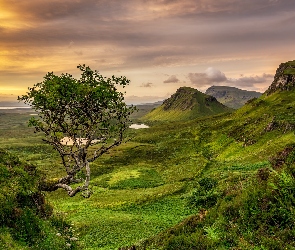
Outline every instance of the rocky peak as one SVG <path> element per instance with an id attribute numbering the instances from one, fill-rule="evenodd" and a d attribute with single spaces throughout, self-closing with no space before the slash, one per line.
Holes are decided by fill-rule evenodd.
<path id="1" fill-rule="evenodd" d="M 190 109 L 193 107 L 194 103 L 194 95 L 197 91 L 198 90 L 188 87 L 180 87 L 170 98 L 166 99 L 163 103 L 163 108 L 164 110 L 168 110 L 172 109 L 177 108 L 181 110 L 185 110 Z"/>
<path id="2" fill-rule="evenodd" d="M 275 75 L 274 80 L 270 86 L 265 92 L 268 96 L 269 95 L 277 91 L 281 91 L 294 89 L 295 87 L 295 60 L 293 61 L 289 61 L 285 63 L 280 64 L 278 69 L 277 70 Z"/>

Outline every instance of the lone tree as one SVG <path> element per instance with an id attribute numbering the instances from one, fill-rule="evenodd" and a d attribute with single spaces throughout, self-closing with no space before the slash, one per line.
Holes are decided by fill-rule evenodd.
<path id="1" fill-rule="evenodd" d="M 29 126 L 35 127 L 36 132 L 42 132 L 46 135 L 44 141 L 54 147 L 58 152 L 61 158 L 66 171 L 66 175 L 45 188 L 48 192 L 61 188 L 67 191 L 69 196 L 73 196 L 82 190 L 84 196 L 89 197 L 90 168 L 89 164 L 112 148 L 121 144 L 124 139 L 124 133 L 128 127 L 129 117 L 135 108 L 127 106 L 124 102 L 124 98 L 123 93 L 117 90 L 117 86 L 125 87 L 130 81 L 124 77 L 117 77 L 113 76 L 110 78 L 103 77 L 98 71 L 94 71 L 84 65 L 77 66 L 82 72 L 79 80 L 75 79 L 69 74 L 63 74 L 59 76 L 54 75 L 53 72 L 47 74 L 42 82 L 35 84 L 26 95 L 17 98 L 18 100 L 30 105 L 34 110 L 38 112 L 39 118 L 32 117 L 29 122 Z M 81 183 L 73 186 L 76 183 Z"/>

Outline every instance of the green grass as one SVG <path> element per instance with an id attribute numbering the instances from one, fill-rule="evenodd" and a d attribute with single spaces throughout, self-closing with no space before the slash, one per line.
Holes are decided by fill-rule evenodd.
<path id="1" fill-rule="evenodd" d="M 188 110 L 183 111 L 181 110 L 171 110 L 165 111 L 164 112 L 163 107 L 159 107 L 157 108 L 146 115 L 145 114 L 144 120 L 157 121 L 162 120 L 166 121 L 181 120 L 186 120 L 190 118 L 191 112 Z"/>
<path id="2" fill-rule="evenodd" d="M 111 207 L 101 208 L 97 203 L 90 200 L 86 200 L 82 202 L 72 201 L 65 202 L 67 207 L 62 209 L 59 204 L 56 204 L 57 208 L 68 211 L 68 216 L 72 221 L 79 232 L 83 246 L 87 249 L 114 249 L 148 237 L 160 232 L 160 231 L 177 223 L 189 214 L 184 205 L 184 201 L 177 196 L 169 198 L 164 198 L 154 202 L 141 205 L 132 205 L 132 203 L 127 203 L 130 205 L 120 206 L 116 205 Z M 128 193 L 123 194 L 128 195 Z"/>

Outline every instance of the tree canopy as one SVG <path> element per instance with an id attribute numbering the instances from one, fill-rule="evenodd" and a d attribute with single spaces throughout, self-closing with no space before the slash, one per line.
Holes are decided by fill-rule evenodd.
<path id="1" fill-rule="evenodd" d="M 29 88 L 27 94 L 17 98 L 18 100 L 30 105 L 38 114 L 38 118 L 32 117 L 29 122 L 29 126 L 35 127 L 36 132 L 43 132 L 45 136 L 44 141 L 54 147 L 60 155 L 67 174 L 45 189 L 52 190 L 62 188 L 66 190 L 69 196 L 73 196 L 82 190 L 85 196 L 89 196 L 90 168 L 89 164 L 112 148 L 121 144 L 124 140 L 124 135 L 130 121 L 129 116 L 136 109 L 132 106 L 128 107 L 124 101 L 124 93 L 117 90 L 118 86 L 125 87 L 130 81 L 123 76 L 119 77 L 112 76 L 111 78 L 104 77 L 97 71 L 93 71 L 88 66 L 82 65 L 78 65 L 81 72 L 81 79 L 76 79 L 71 75 L 66 73 L 59 76 L 54 75 L 53 72 L 46 74 L 43 81 Z M 73 187 L 72 183 L 83 183 L 83 185 Z"/>

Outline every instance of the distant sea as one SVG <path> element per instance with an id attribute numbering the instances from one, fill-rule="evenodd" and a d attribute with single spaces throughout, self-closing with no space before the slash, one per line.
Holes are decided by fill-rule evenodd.
<path id="1" fill-rule="evenodd" d="M 31 109 L 31 107 L 20 106 L 18 107 L 0 107 L 0 109 L 3 109 L 1 110 L 6 109 Z"/>

